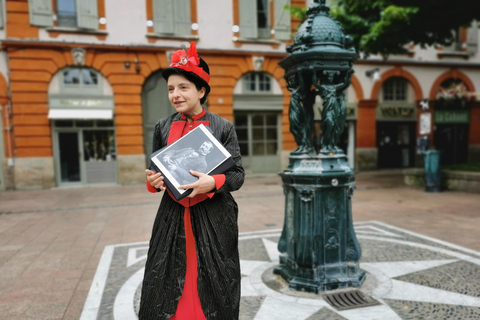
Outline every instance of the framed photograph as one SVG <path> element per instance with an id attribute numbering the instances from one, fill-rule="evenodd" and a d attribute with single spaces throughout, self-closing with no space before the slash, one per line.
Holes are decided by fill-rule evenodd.
<path id="1" fill-rule="evenodd" d="M 179 188 L 179 186 L 190 184 L 195 182 L 198 178 L 190 174 L 190 170 L 204 173 L 209 175 L 223 173 L 235 165 L 231 155 L 213 135 L 210 128 L 202 124 L 181 138 L 167 146 L 155 152 L 151 156 L 151 164 L 153 169 L 162 173 L 167 187 L 174 196 L 176 200 L 180 200 L 191 193 L 192 189 L 184 190 Z"/>

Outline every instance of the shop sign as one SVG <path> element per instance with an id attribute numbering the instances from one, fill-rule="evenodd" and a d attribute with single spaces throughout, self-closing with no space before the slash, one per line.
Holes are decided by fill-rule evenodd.
<path id="1" fill-rule="evenodd" d="M 61 99 L 60 101 L 60 105 L 64 106 L 85 107 L 96 107 L 103 106 L 105 105 L 105 101 L 100 100 L 86 99 Z"/>
<path id="2" fill-rule="evenodd" d="M 67 98 L 50 96 L 49 105 L 51 109 L 67 109 L 72 108 L 77 109 L 81 108 L 96 109 L 100 108 L 101 109 L 113 109 L 114 105 L 112 97 L 98 98 L 75 98 L 77 97 Z"/>
<path id="3" fill-rule="evenodd" d="M 378 107 L 377 118 L 380 119 L 415 119 L 415 105 L 381 105 Z"/>
<path id="4" fill-rule="evenodd" d="M 438 123 L 469 123 L 469 110 L 439 110 L 435 111 L 435 122 Z"/>

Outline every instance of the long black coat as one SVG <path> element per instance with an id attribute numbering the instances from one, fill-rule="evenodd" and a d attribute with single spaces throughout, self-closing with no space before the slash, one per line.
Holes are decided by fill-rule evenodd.
<path id="1" fill-rule="evenodd" d="M 245 173 L 241 163 L 241 157 L 236 134 L 233 124 L 215 114 L 207 112 L 199 120 L 211 128 L 215 137 L 220 141 L 231 154 L 237 165 L 225 173 L 226 179 L 222 187 L 216 191 L 214 196 L 190 207 L 191 221 L 197 252 L 198 276 L 198 293 L 203 311 L 207 319 L 231 320 L 238 319 L 240 298 L 240 284 L 241 280 L 238 247 L 238 207 L 230 192 L 237 190 L 243 185 Z M 171 198 L 168 194 L 164 194 L 154 222 L 144 276 L 139 316 L 141 320 L 168 319 L 175 313 L 182 292 L 186 271 L 186 251 L 184 221 L 184 207 Z M 166 146 L 173 122 L 184 121 L 178 113 L 159 121 L 155 126 L 153 152 Z"/>

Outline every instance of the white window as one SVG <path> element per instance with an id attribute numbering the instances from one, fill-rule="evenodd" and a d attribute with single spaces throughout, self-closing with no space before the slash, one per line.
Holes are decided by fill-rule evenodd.
<path id="1" fill-rule="evenodd" d="M 278 40 L 289 40 L 291 36 L 290 23 L 291 19 L 289 11 L 285 10 L 285 6 L 290 6 L 290 0 L 271 0 L 241 1 L 239 0 L 240 16 L 240 37 L 247 39 L 270 39 L 273 32 L 274 38 Z M 270 2 L 274 1 L 274 12 L 270 12 Z M 273 24 L 271 20 L 273 17 Z"/>
<path id="2" fill-rule="evenodd" d="M 246 93 L 268 93 L 272 92 L 271 78 L 268 74 L 255 72 L 256 73 L 250 73 L 246 75 L 242 78 L 244 91 Z"/>
<path id="3" fill-rule="evenodd" d="M 384 83 L 382 87 L 383 91 L 383 101 L 407 101 L 407 88 L 408 88 L 406 79 L 399 77 L 394 77 L 389 79 Z"/>
<path id="4" fill-rule="evenodd" d="M 97 0 L 53 0 L 56 1 L 57 12 L 54 14 L 51 0 L 28 0 L 29 6 L 30 23 L 33 25 L 48 27 L 54 25 L 53 20 L 55 14 L 57 18 L 57 27 L 64 27 L 84 29 L 98 29 L 98 23 L 99 19 L 98 14 Z"/>
<path id="5" fill-rule="evenodd" d="M 153 25 L 155 33 L 173 36 L 190 36 L 191 34 L 192 21 L 191 16 L 191 7 L 190 0 L 153 0 Z"/>
<path id="6" fill-rule="evenodd" d="M 474 20 L 468 28 L 461 27 L 457 30 L 452 31 L 452 35 L 453 41 L 450 46 L 445 46 L 443 50 L 447 53 L 460 53 L 472 55 L 476 54 L 478 50 L 478 22 Z"/>
<path id="7" fill-rule="evenodd" d="M 66 68 L 61 71 L 61 80 L 60 85 L 63 91 L 61 92 L 66 92 L 78 94 L 102 94 L 102 85 L 99 76 L 98 72 L 92 69 L 88 68 Z"/>

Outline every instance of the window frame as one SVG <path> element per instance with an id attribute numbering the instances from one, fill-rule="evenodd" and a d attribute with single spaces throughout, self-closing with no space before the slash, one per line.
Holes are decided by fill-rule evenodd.
<path id="1" fill-rule="evenodd" d="M 262 72 L 250 72 L 246 74 L 241 78 L 242 84 L 242 92 L 248 94 L 273 94 L 273 88 L 272 77 L 268 73 Z M 260 85 L 261 87 L 262 82 L 268 86 L 268 90 L 260 90 Z M 250 89 L 253 83 L 254 87 L 254 91 Z M 263 80 L 259 77 L 265 77 Z M 253 75 L 254 79 L 251 78 Z M 265 83 L 265 81 L 268 82 L 269 83 Z"/>
<path id="2" fill-rule="evenodd" d="M 93 95 L 103 95 L 103 83 L 101 73 L 94 69 L 93 68 L 85 67 L 69 66 L 71 67 L 66 67 L 60 70 L 59 86 L 60 92 L 64 93 L 80 95 L 90 94 Z M 79 84 L 65 84 L 65 72 L 76 69 L 79 70 Z M 97 85 L 88 85 L 84 84 L 83 77 L 83 70 L 87 70 L 96 74 L 97 80 Z"/>
<path id="3" fill-rule="evenodd" d="M 105 18 L 105 0 L 87 0 L 77 1 L 75 6 L 76 20 L 76 26 L 59 26 L 57 19 L 58 9 L 57 0 L 44 1 L 38 0 L 28 0 L 29 10 L 30 25 L 40 27 L 46 27 L 46 30 L 51 37 L 56 37 L 62 33 L 89 34 L 95 34 L 99 40 L 105 40 L 108 33 L 106 31 L 106 23 L 100 23 L 101 18 Z M 89 9 L 93 7 L 93 11 Z"/>
<path id="4" fill-rule="evenodd" d="M 189 3 L 190 17 L 189 28 L 189 32 L 183 34 L 176 32 L 175 20 L 172 20 L 172 31 L 162 32 L 155 29 L 158 28 L 158 23 L 167 23 L 167 21 L 162 22 L 155 18 L 155 14 L 156 6 L 159 6 L 159 4 L 155 5 L 155 3 L 162 0 L 146 0 L 146 15 L 147 19 L 146 32 L 146 36 L 151 44 L 158 39 L 168 39 L 191 40 L 198 40 L 198 30 L 193 30 L 192 25 L 198 23 L 197 12 L 197 0 L 183 0 Z M 178 9 L 185 9 L 180 5 L 179 1 L 175 1 L 172 5 L 170 16 L 174 19 L 175 7 L 181 7 Z"/>
<path id="5" fill-rule="evenodd" d="M 233 0 L 233 24 L 239 27 L 239 31 L 233 31 L 233 40 L 239 42 L 260 42 L 274 44 L 278 44 L 282 42 L 291 40 L 292 36 L 292 32 L 291 28 L 292 22 L 292 18 L 288 12 L 284 9 L 285 5 L 291 5 L 291 0 L 266 0 L 247 1 Z M 258 18 L 258 5 L 259 1 L 265 1 L 266 4 L 268 32 L 260 28 Z"/>
<path id="6" fill-rule="evenodd" d="M 383 83 L 382 88 L 382 100 L 385 102 L 408 102 L 409 95 L 408 88 L 408 82 L 406 78 L 400 77 L 393 77 L 388 79 Z M 387 98 L 387 94 L 391 95 L 391 98 Z M 391 92 L 387 92 L 387 89 L 389 89 Z M 403 94 L 403 99 L 398 96 L 402 96 Z M 391 85 L 391 89 L 387 88 Z M 399 92 L 400 89 L 404 92 Z"/>

